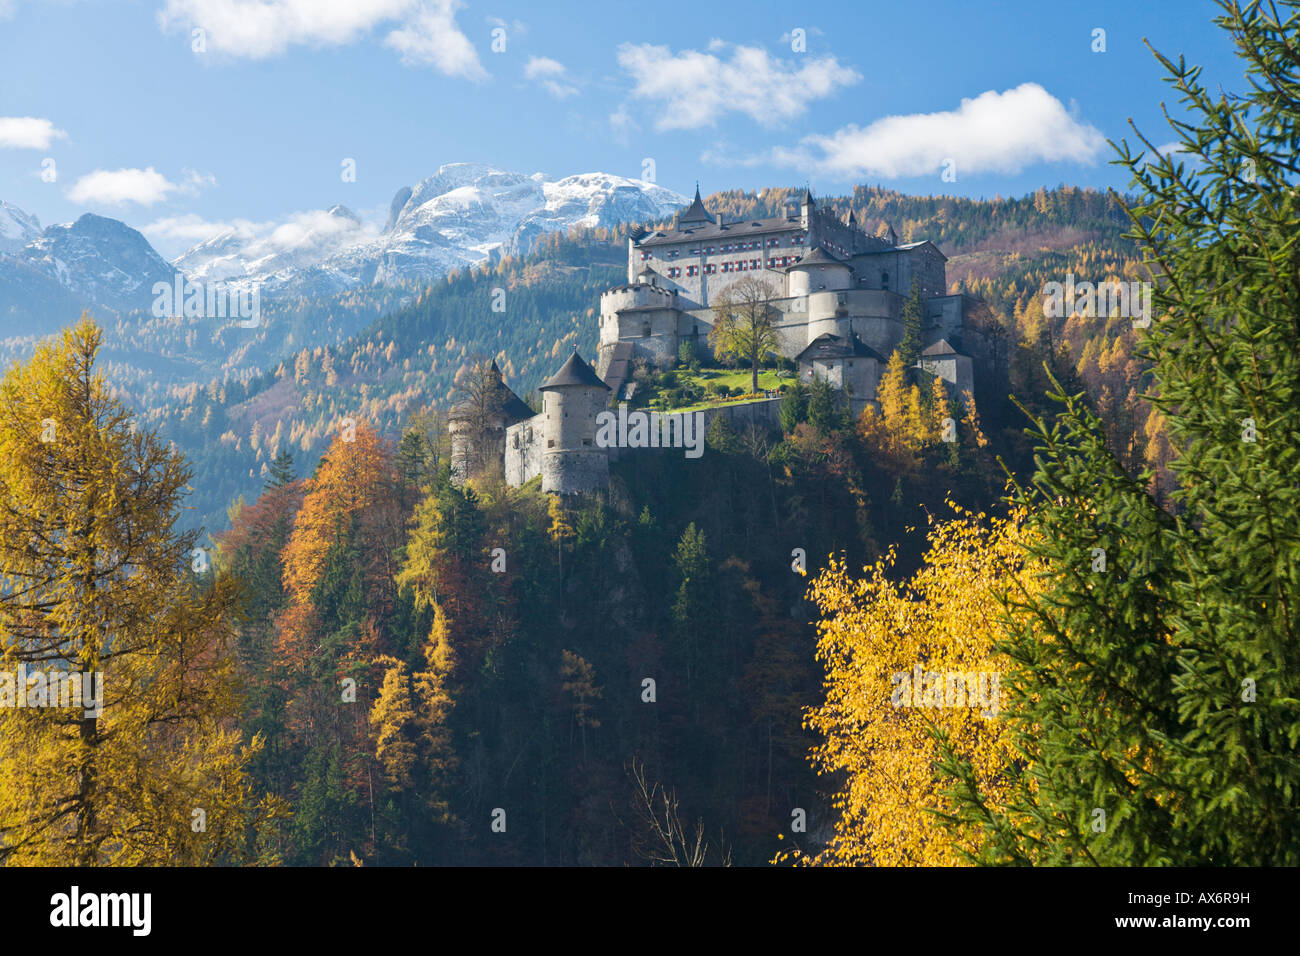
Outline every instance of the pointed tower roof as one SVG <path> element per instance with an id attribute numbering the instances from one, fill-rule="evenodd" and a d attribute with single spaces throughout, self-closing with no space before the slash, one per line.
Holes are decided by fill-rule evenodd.
<path id="1" fill-rule="evenodd" d="M 504 383 L 503 375 L 495 360 L 491 360 L 489 369 L 494 379 L 492 401 L 506 426 L 531 417 L 536 413 Z M 447 417 L 452 421 L 461 420 L 472 416 L 472 410 L 467 402 L 462 401 L 455 404 Z"/>
<path id="2" fill-rule="evenodd" d="M 923 350 L 920 354 L 925 357 L 931 357 L 949 355 L 961 355 L 947 339 L 942 338 Z"/>
<path id="3" fill-rule="evenodd" d="M 679 225 L 693 222 L 710 223 L 714 222 L 714 218 L 705 208 L 702 202 L 699 187 L 697 183 L 693 201 L 686 211 L 680 214 L 677 221 Z"/>
<path id="4" fill-rule="evenodd" d="M 801 267 L 809 267 L 815 265 L 836 265 L 847 269 L 850 268 L 847 263 L 832 255 L 819 243 L 794 263 L 786 267 L 786 272 Z"/>
<path id="5" fill-rule="evenodd" d="M 575 350 L 564 364 L 553 376 L 540 386 L 540 390 L 547 390 L 572 386 L 599 387 L 606 390 L 610 388 L 596 373 L 592 367 L 582 359 Z"/>
<path id="6" fill-rule="evenodd" d="M 811 207 L 815 207 L 815 200 L 809 188 L 806 188 L 802 202 Z"/>

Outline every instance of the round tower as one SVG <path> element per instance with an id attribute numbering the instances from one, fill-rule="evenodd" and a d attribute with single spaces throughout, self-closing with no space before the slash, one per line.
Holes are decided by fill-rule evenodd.
<path id="1" fill-rule="evenodd" d="M 605 489 L 608 485 L 608 456 L 606 451 L 596 445 L 596 416 L 607 408 L 610 389 L 575 351 L 559 371 L 540 387 L 543 397 L 542 491 L 551 493 L 568 494 Z"/>
<path id="2" fill-rule="evenodd" d="M 499 478 L 503 473 L 505 452 L 505 432 L 508 427 L 533 415 L 532 411 L 504 382 L 503 373 L 493 359 L 487 369 L 473 371 L 472 376 L 482 376 L 481 381 L 471 384 L 466 395 L 451 410 L 448 416 L 448 429 L 451 445 L 451 470 L 453 483 L 459 485 L 479 473 Z"/>
<path id="3" fill-rule="evenodd" d="M 786 268 L 788 292 L 789 296 L 800 296 L 822 291 L 837 291 L 850 289 L 852 281 L 852 269 L 845 263 L 829 254 L 819 245 L 808 252 L 792 265 Z"/>

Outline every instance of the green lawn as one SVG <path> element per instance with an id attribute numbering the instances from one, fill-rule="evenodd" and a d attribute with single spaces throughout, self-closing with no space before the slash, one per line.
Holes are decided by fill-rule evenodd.
<path id="1" fill-rule="evenodd" d="M 708 369 L 704 367 L 697 372 L 679 368 L 675 370 L 677 377 L 677 384 L 671 387 L 676 388 L 694 385 L 703 390 L 712 384 L 725 385 L 733 390 L 740 389 L 747 393 L 751 386 L 751 374 L 749 370 Z M 761 370 L 759 377 L 759 391 L 769 390 L 776 391 L 782 384 L 791 385 L 797 380 L 795 375 L 788 373 L 783 377 L 774 370 Z M 695 411 L 726 403 L 734 403 L 742 400 L 736 396 L 730 396 L 725 399 L 714 398 L 672 410 L 677 411 Z"/>

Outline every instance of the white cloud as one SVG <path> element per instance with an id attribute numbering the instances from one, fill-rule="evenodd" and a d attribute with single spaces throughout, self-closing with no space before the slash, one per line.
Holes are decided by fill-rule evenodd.
<path id="1" fill-rule="evenodd" d="M 286 222 L 276 226 L 267 234 L 259 237 L 248 243 L 243 250 L 244 257 L 255 259 L 275 254 L 304 252 L 311 249 L 330 248 L 340 245 L 340 240 L 358 241 L 365 236 L 372 234 L 373 230 L 354 220 L 332 214 L 322 209 L 292 214 Z"/>
<path id="2" fill-rule="evenodd" d="M 558 100 L 577 94 L 579 89 L 567 82 L 568 78 L 566 67 L 561 63 L 551 58 L 531 56 L 525 65 L 524 74 L 525 78 L 539 83 Z"/>
<path id="3" fill-rule="evenodd" d="M 408 14 L 413 5 L 412 0 L 167 0 L 157 17 L 164 30 L 174 26 L 195 27 L 205 30 L 207 48 L 233 56 L 259 59 L 281 54 L 291 46 L 301 44 L 328 46 L 351 42 L 383 21 Z"/>
<path id="4" fill-rule="evenodd" d="M 455 14 L 464 5 L 458 0 L 167 0 L 157 19 L 163 29 L 202 28 L 209 51 L 256 60 L 280 55 L 294 45 L 335 46 L 351 43 L 380 26 L 391 27 L 384 42 L 400 53 L 404 62 L 431 66 L 445 74 L 478 80 L 487 75 L 471 42 L 455 23 Z"/>
<path id="5" fill-rule="evenodd" d="M 631 95 L 663 104 L 654 124 L 658 130 L 688 129 L 714 125 L 727 112 L 743 113 L 765 126 L 801 115 L 811 101 L 821 99 L 862 78 L 854 69 L 841 65 L 834 56 L 800 56 L 797 63 L 773 58 L 765 50 L 715 41 L 709 42 L 710 53 L 688 50 L 675 54 L 666 46 L 624 43 L 618 49 L 618 64 L 635 81 Z M 729 59 L 713 55 L 729 47 Z"/>
<path id="6" fill-rule="evenodd" d="M 990 172 L 1015 173 L 1032 163 L 1066 161 L 1093 163 L 1106 142 L 1099 130 L 1073 117 L 1061 102 L 1036 83 L 1026 83 L 1004 92 L 987 91 L 976 97 L 963 99 L 956 110 L 884 117 L 863 128 L 851 124 L 831 134 L 806 136 L 798 147 L 773 149 L 772 160 L 778 164 L 816 169 L 842 180 L 874 175 L 885 179 L 936 173 L 951 159 L 959 175 Z"/>
<path id="7" fill-rule="evenodd" d="M 144 169 L 126 168 L 115 170 L 96 170 L 79 178 L 67 191 L 66 196 L 76 203 L 121 205 L 132 203 L 148 206 L 166 199 L 174 193 L 196 195 L 204 188 L 216 186 L 215 176 L 183 168 L 181 183 L 172 182 L 151 166 Z"/>
<path id="8" fill-rule="evenodd" d="M 487 78 L 487 74 L 473 45 L 455 23 L 455 12 L 463 6 L 458 0 L 428 0 L 420 5 L 415 15 L 402 27 L 389 33 L 384 43 L 401 53 L 403 63 L 431 66 L 446 75 L 457 76 L 477 81 Z"/>
<path id="9" fill-rule="evenodd" d="M 148 206 L 163 200 L 172 193 L 179 191 L 182 187 L 170 181 L 152 166 L 145 169 L 125 168 L 114 171 L 98 170 L 79 178 L 67 192 L 67 197 L 74 202 L 122 205 L 130 202 Z"/>
<path id="10" fill-rule="evenodd" d="M 268 272 L 291 266 L 309 265 L 378 236 L 379 228 L 373 220 L 357 218 L 343 207 L 332 210 L 315 210 L 293 213 L 281 221 L 256 221 L 247 219 L 209 220 L 192 213 L 157 219 L 140 229 L 159 250 L 170 256 L 184 254 L 182 268 L 191 273 L 197 271 L 211 278 L 226 278 L 244 274 L 246 263 L 252 272 Z M 189 255 L 195 246 L 219 238 L 220 242 Z M 372 211 L 377 215 L 387 213 L 385 208 Z"/>
<path id="11" fill-rule="evenodd" d="M 0 117 L 0 148 L 27 149 L 48 149 L 54 139 L 67 137 L 66 132 L 56 129 L 49 119 L 31 117 Z"/>
<path id="12" fill-rule="evenodd" d="M 273 227 L 275 223 L 238 219 L 227 221 L 212 221 L 192 213 L 179 216 L 160 218 L 140 228 L 151 239 L 179 241 L 192 245 L 212 238 L 223 233 L 232 232 L 241 239 L 250 240 Z"/>

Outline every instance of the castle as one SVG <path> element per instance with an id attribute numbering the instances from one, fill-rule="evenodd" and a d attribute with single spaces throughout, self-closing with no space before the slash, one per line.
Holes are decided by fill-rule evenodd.
<path id="1" fill-rule="evenodd" d="M 723 290 L 748 276 L 763 280 L 774 293 L 769 302 L 781 355 L 797 363 L 801 382 L 823 379 L 842 392 L 852 414 L 874 401 L 881 375 L 903 336 L 903 307 L 915 280 L 922 300 L 922 350 L 914 368 L 944 380 L 959 401 L 974 393 L 974 368 L 988 358 L 988 342 L 968 320 L 974 300 L 963 294 L 946 294 L 946 257 L 929 240 L 899 244 L 891 226 L 883 237 L 871 236 L 853 221 L 818 207 L 809 191 L 781 217 L 727 221 L 705 209 L 697 187 L 694 199 L 667 230 L 652 232 L 634 227 L 627 239 L 627 281 L 601 294 L 597 364 L 594 369 L 575 352 L 541 388 L 543 411 L 536 414 L 504 385 L 494 363 L 501 412 L 491 422 L 494 458 L 509 485 L 519 486 L 540 473 L 543 491 L 566 494 L 607 488 L 609 462 L 619 451 L 596 443 L 596 416 L 613 402 L 630 398 L 632 369 L 641 361 L 662 370 L 677 366 L 684 343 L 695 356 L 710 354 L 708 337 Z M 452 475 L 464 480 L 473 448 L 464 415 L 452 412 Z M 748 408 L 748 420 L 775 422 L 776 399 Z M 718 408 L 732 418 L 747 406 L 725 405 Z"/>

